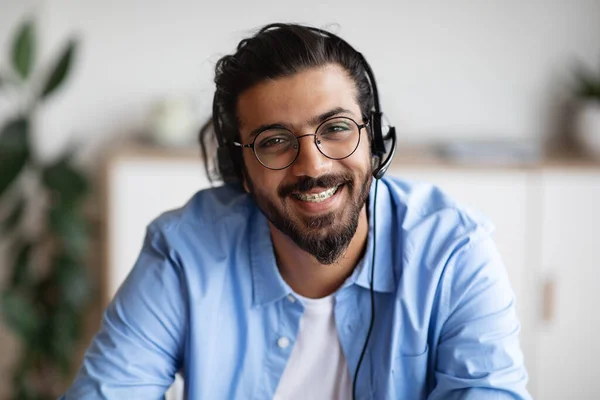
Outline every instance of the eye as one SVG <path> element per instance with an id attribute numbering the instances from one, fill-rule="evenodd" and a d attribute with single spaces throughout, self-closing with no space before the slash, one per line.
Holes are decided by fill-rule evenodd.
<path id="1" fill-rule="evenodd" d="M 356 130 L 353 126 L 350 121 L 345 119 L 339 118 L 327 122 L 319 128 L 318 134 L 322 139 L 327 140 L 336 141 L 343 140 L 353 135 Z"/>
<path id="2" fill-rule="evenodd" d="M 332 124 L 325 127 L 324 132 L 325 133 L 331 133 L 347 131 L 348 130 L 348 126 L 344 124 L 338 124 L 340 123 L 336 124 Z"/>
<path id="3" fill-rule="evenodd" d="M 289 146 L 290 142 L 289 138 L 285 135 L 279 135 L 277 136 L 270 136 L 260 140 L 259 145 L 260 149 L 278 148 L 285 147 Z"/>

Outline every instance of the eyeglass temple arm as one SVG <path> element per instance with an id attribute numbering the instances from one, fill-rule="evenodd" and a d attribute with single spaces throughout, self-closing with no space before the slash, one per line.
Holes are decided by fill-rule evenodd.
<path id="1" fill-rule="evenodd" d="M 237 142 L 231 142 L 234 146 L 238 147 L 247 148 L 253 148 L 253 144 L 244 144 Z"/>

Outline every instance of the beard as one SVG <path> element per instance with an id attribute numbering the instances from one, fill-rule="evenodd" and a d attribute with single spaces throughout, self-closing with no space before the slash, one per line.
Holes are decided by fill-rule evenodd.
<path id="1" fill-rule="evenodd" d="M 365 177 L 359 181 L 351 173 L 347 174 L 330 174 L 315 178 L 305 176 L 301 178 L 294 184 L 283 185 L 278 188 L 279 203 L 268 196 L 257 192 L 250 178 L 246 177 L 250 193 L 259 208 L 271 223 L 280 231 L 290 237 L 296 245 L 313 256 L 323 265 L 329 265 L 335 263 L 345 252 L 356 232 L 361 211 L 366 203 L 369 193 L 372 177 L 371 173 L 367 173 Z M 338 185 L 344 185 L 337 190 L 347 190 L 350 198 L 340 210 L 322 215 L 309 217 L 305 216 L 293 218 L 286 204 L 293 192 L 305 192 L 316 187 L 326 188 L 333 187 Z"/>

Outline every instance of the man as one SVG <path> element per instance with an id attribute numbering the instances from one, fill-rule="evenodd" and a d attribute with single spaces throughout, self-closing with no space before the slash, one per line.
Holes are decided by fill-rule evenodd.
<path id="1" fill-rule="evenodd" d="M 83 366 L 65 399 L 160 399 L 179 370 L 185 379 L 187 399 L 519 399 L 530 398 L 525 388 L 527 377 L 519 344 L 514 297 L 487 223 L 469 215 L 431 185 L 411 185 L 391 176 L 374 181 L 387 157 L 375 153 L 377 105 L 375 81 L 363 56 L 335 35 L 300 25 L 272 24 L 240 43 L 235 54 L 222 58 L 217 65 L 212 130 L 207 127 L 203 135 L 217 134 L 220 174 L 231 184 L 199 192 L 181 209 L 164 214 L 151 224 L 138 261 L 106 312 L 103 325 L 86 354 Z"/>

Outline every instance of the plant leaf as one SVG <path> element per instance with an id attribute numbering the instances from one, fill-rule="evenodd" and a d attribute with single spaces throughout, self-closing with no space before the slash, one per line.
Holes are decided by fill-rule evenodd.
<path id="1" fill-rule="evenodd" d="M 48 219 L 50 228 L 57 237 L 61 239 L 66 252 L 70 256 L 74 258 L 83 258 L 87 254 L 89 233 L 88 224 L 81 212 L 71 206 L 64 206 L 60 207 L 54 207 L 49 210 Z"/>
<path id="2" fill-rule="evenodd" d="M 18 118 L 7 123 L 0 132 L 0 197 L 15 179 L 21 171 L 29 159 L 30 153 L 28 135 L 29 137 L 29 126 L 28 121 L 24 118 Z"/>
<path id="3" fill-rule="evenodd" d="M 2 221 L 0 223 L 0 233 L 5 232 L 3 233 L 8 233 L 12 231 L 18 224 L 22 216 L 25 209 L 26 203 L 25 199 L 21 195 L 17 200 L 8 216 Z"/>
<path id="4" fill-rule="evenodd" d="M 17 251 L 17 256 L 15 261 L 12 279 L 12 286 L 13 288 L 25 286 L 29 286 L 32 281 L 32 266 L 30 257 L 32 248 L 32 244 L 27 242 L 28 243 L 19 243 L 20 248 Z"/>
<path id="5" fill-rule="evenodd" d="M 32 21 L 27 21 L 22 24 L 18 33 L 13 43 L 12 50 L 12 65 L 15 70 L 22 79 L 26 79 L 30 74 L 33 67 L 35 52 L 35 29 Z"/>
<path id="6" fill-rule="evenodd" d="M 70 371 L 71 367 L 71 362 L 69 355 L 77 343 L 77 340 L 80 336 L 79 319 L 83 316 L 65 307 L 59 307 L 54 312 L 50 321 L 51 340 L 49 344 L 53 357 L 62 375 L 66 377 Z"/>
<path id="7" fill-rule="evenodd" d="M 40 395 L 36 386 L 30 377 L 31 371 L 34 368 L 31 366 L 27 366 L 26 368 L 22 368 L 13 378 L 13 391 L 14 397 L 11 399 L 26 400 L 40 400 Z"/>
<path id="8" fill-rule="evenodd" d="M 43 99 L 55 91 L 62 83 L 68 75 L 77 46 L 77 41 L 71 40 L 63 52 L 58 62 L 54 67 L 48 79 L 45 84 L 40 97 Z"/>
<path id="9" fill-rule="evenodd" d="M 575 68 L 574 72 L 575 86 L 574 90 L 577 95 L 584 98 L 600 99 L 600 74 L 596 75 L 588 68 L 586 68 L 583 64 L 579 63 Z"/>
<path id="10" fill-rule="evenodd" d="M 37 312 L 34 306 L 23 294 L 16 290 L 6 289 L 2 294 L 2 307 L 5 321 L 8 327 L 18 334 L 20 336 L 26 339 L 34 335 L 38 325 L 39 317 Z"/>
<path id="11" fill-rule="evenodd" d="M 92 296 L 87 271 L 84 265 L 73 260 L 65 256 L 55 259 L 54 269 L 56 272 L 56 283 L 61 293 L 61 303 L 69 310 L 77 312 L 83 309 L 90 301 Z M 74 335 L 78 333 L 75 330 Z"/>
<path id="12" fill-rule="evenodd" d="M 55 163 L 43 168 L 42 175 L 42 181 L 45 186 L 53 192 L 53 196 L 57 196 L 57 200 L 64 206 L 74 206 L 82 200 L 87 194 L 89 190 L 89 183 L 87 177 L 83 174 L 71 162 L 72 154 L 68 154 L 59 159 Z"/>
<path id="13" fill-rule="evenodd" d="M 40 396 L 36 396 L 36 392 L 35 385 L 31 378 L 31 373 L 34 368 L 34 358 L 31 348 L 27 347 L 17 364 L 12 367 L 13 374 L 12 376 L 14 399 L 25 400 L 38 400 Z"/>

